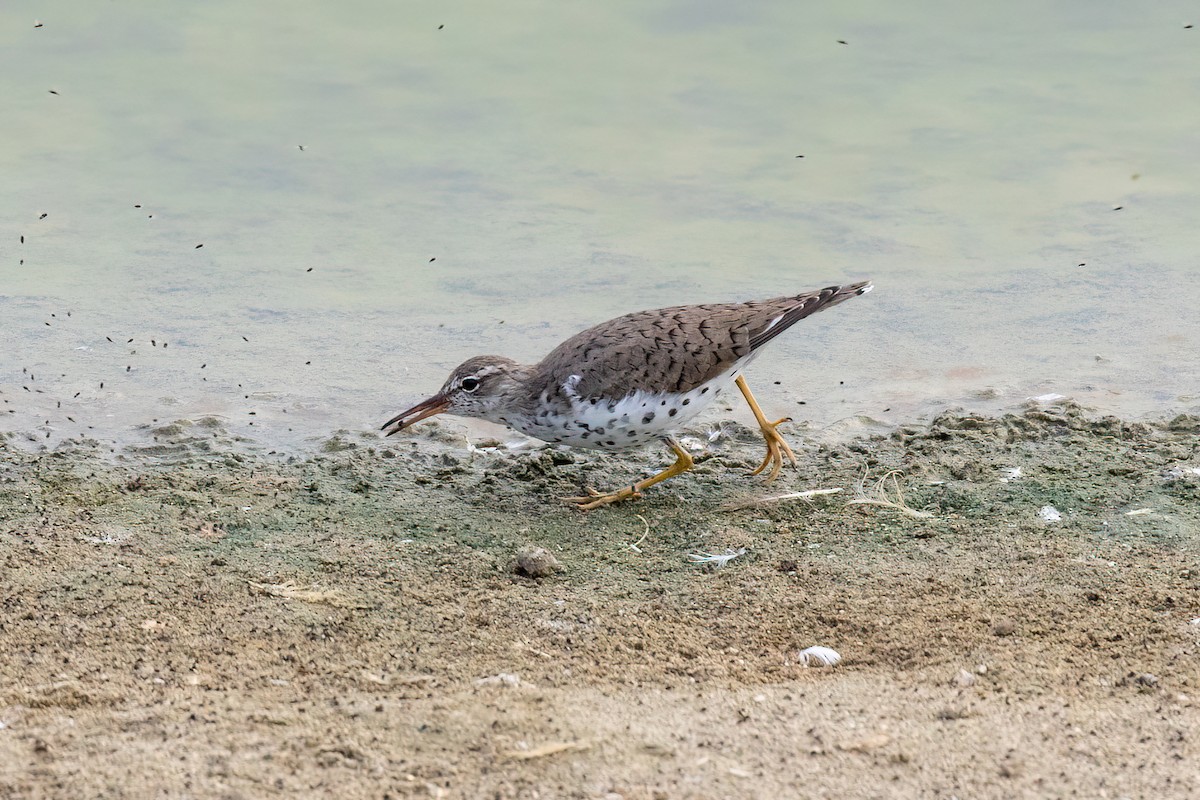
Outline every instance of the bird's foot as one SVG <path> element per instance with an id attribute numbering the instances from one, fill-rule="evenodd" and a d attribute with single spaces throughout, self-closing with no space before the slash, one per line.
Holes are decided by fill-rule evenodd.
<path id="1" fill-rule="evenodd" d="M 671 466 L 652 476 L 610 493 L 600 493 L 589 487 L 587 496 L 562 498 L 566 501 L 576 505 L 580 510 L 587 511 L 630 498 L 640 498 L 644 490 L 658 483 L 676 476 L 690 470 L 694 464 L 692 457 L 672 438 L 666 436 L 665 441 L 676 454 L 676 460 Z"/>
<path id="2" fill-rule="evenodd" d="M 627 486 L 614 492 L 602 493 L 588 487 L 586 488 L 587 496 L 562 497 L 561 499 L 565 502 L 575 505 L 579 510 L 588 511 L 626 499 L 632 498 L 636 499 L 642 496 L 641 492 L 634 486 Z"/>
<path id="3" fill-rule="evenodd" d="M 767 452 L 762 463 L 749 474 L 756 475 L 762 473 L 769 465 L 772 469 L 767 477 L 768 484 L 776 479 L 784 463 L 784 455 L 794 467 L 797 463 L 795 455 L 788 444 L 776 429 L 780 424 L 791 421 L 791 418 L 786 417 L 773 422 L 764 422 L 759 426 L 767 444 Z"/>

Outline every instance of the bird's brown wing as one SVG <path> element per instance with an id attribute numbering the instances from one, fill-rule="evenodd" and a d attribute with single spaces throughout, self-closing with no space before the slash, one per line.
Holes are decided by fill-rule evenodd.
<path id="1" fill-rule="evenodd" d="M 843 287 L 831 287 L 804 294 L 752 302 L 683 306 L 635 312 L 600 324 L 566 340 L 540 362 L 535 369 L 543 378 L 533 384 L 560 388 L 575 374 L 580 378 L 571 382 L 573 392 L 584 398 L 619 399 L 635 391 L 687 392 L 718 376 L 806 316 L 870 290 L 869 281 Z"/>

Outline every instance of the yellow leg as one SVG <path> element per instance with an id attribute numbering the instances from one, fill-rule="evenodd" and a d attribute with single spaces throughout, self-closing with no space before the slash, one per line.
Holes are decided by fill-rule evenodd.
<path id="1" fill-rule="evenodd" d="M 783 418 L 774 422 L 768 422 L 749 388 L 743 376 L 739 376 L 735 382 L 748 403 L 758 423 L 766 441 L 767 453 L 761 465 L 749 474 L 756 475 L 764 471 L 768 465 L 773 466 L 767 479 L 768 483 L 776 479 L 782 467 L 784 454 L 792 464 L 796 466 L 796 459 L 792 450 L 776 429 L 779 424 L 790 421 L 790 418 Z"/>
<path id="2" fill-rule="evenodd" d="M 690 454 L 686 451 L 673 439 L 667 438 L 667 443 L 676 454 L 677 460 L 662 472 L 631 485 L 609 493 L 600 493 L 589 489 L 589 496 L 562 498 L 567 502 L 574 503 L 582 510 L 587 511 L 625 499 L 640 497 L 642 490 L 688 471 L 694 466 L 694 461 Z"/>

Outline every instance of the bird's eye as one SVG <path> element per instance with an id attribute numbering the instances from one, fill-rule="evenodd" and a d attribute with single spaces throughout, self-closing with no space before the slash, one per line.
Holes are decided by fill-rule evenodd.
<path id="1" fill-rule="evenodd" d="M 479 388 L 480 380 L 475 377 L 467 377 L 462 379 L 461 384 L 462 391 L 473 392 Z"/>

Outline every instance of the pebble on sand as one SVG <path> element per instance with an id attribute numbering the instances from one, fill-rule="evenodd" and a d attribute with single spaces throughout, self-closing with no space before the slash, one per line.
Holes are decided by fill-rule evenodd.
<path id="1" fill-rule="evenodd" d="M 552 553 L 544 547 L 523 547 L 517 554 L 513 564 L 513 572 L 535 579 L 546 577 L 561 569 L 562 565 Z"/>

